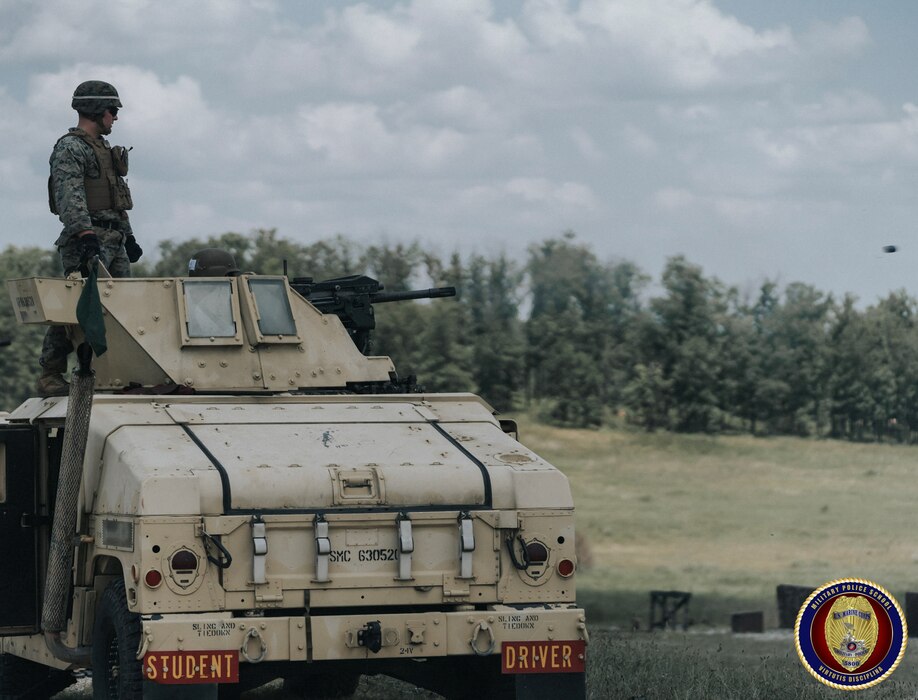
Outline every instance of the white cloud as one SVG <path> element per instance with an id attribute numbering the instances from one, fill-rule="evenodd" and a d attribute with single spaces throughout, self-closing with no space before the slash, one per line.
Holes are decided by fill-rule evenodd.
<path id="1" fill-rule="evenodd" d="M 368 65 L 374 65 L 385 70 L 398 70 L 412 59 L 421 41 L 423 34 L 418 26 L 405 22 L 400 12 L 389 14 L 373 10 L 367 5 L 360 5 L 345 8 L 341 14 L 341 25 L 344 32 L 348 35 L 349 43 L 359 50 L 362 58 Z"/>
<path id="2" fill-rule="evenodd" d="M 495 106 L 493 96 L 473 87 L 465 85 L 455 85 L 442 90 L 420 95 L 416 103 L 412 107 L 416 118 L 430 120 L 451 125 L 461 130 L 472 131 L 485 131 L 502 130 L 509 127 L 510 115 Z"/>
<path id="3" fill-rule="evenodd" d="M 874 169 L 879 173 L 896 164 L 906 167 L 918 166 L 918 107 L 907 102 L 903 107 L 900 119 L 886 119 L 861 122 L 828 118 L 825 123 L 793 125 L 783 129 L 758 130 L 751 133 L 750 140 L 755 150 L 764 155 L 767 163 L 776 168 L 803 171 L 810 173 L 822 171 L 828 174 L 863 174 L 864 167 Z"/>
<path id="4" fill-rule="evenodd" d="M 659 151 L 659 147 L 656 141 L 645 131 L 631 124 L 626 124 L 622 132 L 622 136 L 625 144 L 628 149 L 639 155 L 647 157 L 656 155 Z"/>
<path id="5" fill-rule="evenodd" d="M 760 76 L 737 73 L 738 59 L 753 59 L 766 57 L 775 52 L 794 51 L 794 38 L 787 28 L 760 32 L 723 13 L 707 0 L 584 0 L 578 14 L 582 21 L 602 31 L 621 52 L 630 52 L 637 63 L 638 74 L 649 72 L 651 77 L 683 89 L 696 89 L 730 80 L 735 82 L 756 81 Z"/>
<path id="6" fill-rule="evenodd" d="M 577 150 L 584 159 L 594 162 L 599 162 L 605 159 L 605 154 L 602 148 L 596 142 L 586 129 L 578 126 L 571 129 L 569 133 L 570 138 Z"/>
<path id="7" fill-rule="evenodd" d="M 809 101 L 797 106 L 795 117 L 802 122 L 819 123 L 832 123 L 856 121 L 860 122 L 882 120 L 885 116 L 886 110 L 882 102 L 873 95 L 868 94 L 860 90 L 844 90 L 839 92 L 832 92 L 824 94 L 817 100 Z"/>
<path id="8" fill-rule="evenodd" d="M 0 17 L 8 27 L 8 39 L 0 48 L 0 62 L 16 63 L 31 59 L 52 59 L 76 62 L 90 60 L 105 62 L 131 57 L 161 55 L 188 50 L 205 51 L 221 46 L 238 50 L 237 40 L 241 31 L 256 35 L 272 20 L 273 9 L 270 3 L 241 0 L 206 0 L 190 3 L 179 0 L 121 0 L 114 2 L 91 0 L 75 3 L 64 0 L 47 0 L 39 4 L 19 1 L 0 8 Z"/>
<path id="9" fill-rule="evenodd" d="M 506 182 L 505 191 L 509 194 L 517 196 L 529 203 L 538 203 L 549 206 L 556 205 L 571 207 L 578 207 L 593 208 L 597 206 L 596 197 L 588 186 L 581 183 L 570 182 L 556 183 L 544 178 L 533 178 L 519 177 Z"/>
<path id="10" fill-rule="evenodd" d="M 676 210 L 685 208 L 692 205 L 696 202 L 696 196 L 688 190 L 670 187 L 661 189 L 654 193 L 653 198 L 658 207 L 669 210 Z"/>
<path id="11" fill-rule="evenodd" d="M 717 198 L 713 203 L 714 210 L 729 223 L 744 228 L 755 227 L 759 225 L 768 225 L 773 221 L 772 214 L 772 208 L 768 202 L 755 199 L 731 197 Z"/>
<path id="12" fill-rule="evenodd" d="M 389 169 L 395 164 L 423 170 L 432 169 L 461 154 L 465 141 L 462 135 L 450 128 L 434 128 L 423 125 L 410 125 L 398 131 L 388 125 L 375 105 L 363 103 L 332 103 L 311 107 L 301 108 L 299 115 L 300 130 L 308 147 L 324 156 L 326 162 L 333 167 L 356 172 L 377 172 L 381 168 Z"/>
<path id="13" fill-rule="evenodd" d="M 793 167 L 801 162 L 801 147 L 797 144 L 774 136 L 764 131 L 754 131 L 750 137 L 756 148 L 774 166 L 781 169 Z"/>
<path id="14" fill-rule="evenodd" d="M 861 18 L 852 16 L 843 18 L 835 23 L 819 22 L 810 30 L 802 34 L 800 42 L 804 48 L 819 54 L 833 55 L 858 53 L 872 41 L 869 29 Z"/>
<path id="15" fill-rule="evenodd" d="M 553 47 L 565 44 L 582 45 L 586 40 L 586 35 L 582 24 L 571 11 L 569 2 L 562 0 L 526 0 L 522 11 L 523 19 L 533 38 L 540 44 Z"/>
<path id="16" fill-rule="evenodd" d="M 380 117 L 378 108 L 372 104 L 338 104 L 332 103 L 314 107 L 302 108 L 299 114 L 302 133 L 309 148 L 324 154 L 329 162 L 349 168 L 368 167 L 380 158 L 393 151 L 393 138 Z"/>

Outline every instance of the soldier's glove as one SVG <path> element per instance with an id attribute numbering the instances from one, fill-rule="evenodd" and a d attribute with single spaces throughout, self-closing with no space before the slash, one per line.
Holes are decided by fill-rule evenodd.
<path id="1" fill-rule="evenodd" d="M 128 258 L 131 263 L 135 263 L 143 256 L 143 251 L 141 247 L 137 242 L 133 234 L 127 236 L 124 242 L 124 247 L 126 251 Z"/>
<path id="2" fill-rule="evenodd" d="M 91 260 L 92 258 L 101 254 L 101 248 L 99 240 L 95 233 L 91 233 L 83 235 L 79 238 L 81 263 L 85 263 Z"/>

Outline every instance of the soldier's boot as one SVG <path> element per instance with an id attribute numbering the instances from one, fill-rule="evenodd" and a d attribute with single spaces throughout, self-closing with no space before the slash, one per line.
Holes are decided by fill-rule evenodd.
<path id="1" fill-rule="evenodd" d="M 64 378 L 62 372 L 59 368 L 49 367 L 42 367 L 42 373 L 36 383 L 36 389 L 39 395 L 44 396 L 61 396 L 68 395 L 69 391 L 69 384 Z"/>

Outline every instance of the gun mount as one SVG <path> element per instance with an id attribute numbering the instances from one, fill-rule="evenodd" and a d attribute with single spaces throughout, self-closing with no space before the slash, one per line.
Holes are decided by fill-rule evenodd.
<path id="1" fill-rule="evenodd" d="M 367 356 L 370 333 L 375 327 L 373 304 L 456 295 L 453 287 L 384 293 L 382 283 L 363 274 L 315 282 L 310 279 L 246 274 L 233 277 L 103 279 L 98 281 L 109 345 L 113 351 L 94 360 L 98 389 L 115 391 L 144 390 L 163 386 L 213 392 L 339 391 L 361 387 L 383 393 L 399 385 L 391 358 Z M 77 323 L 76 305 L 86 281 L 75 274 L 65 279 L 27 278 L 7 282 L 20 323 L 54 323 L 68 326 L 75 345 L 82 341 L 82 331 Z"/>
<path id="2" fill-rule="evenodd" d="M 455 287 L 442 287 L 408 291 L 384 292 L 384 285 L 377 280 L 364 275 L 353 275 L 316 282 L 310 277 L 301 277 L 293 278 L 290 283 L 291 288 L 324 314 L 336 314 L 348 332 L 358 349 L 364 354 L 368 353 L 370 334 L 376 326 L 373 304 L 422 299 L 438 298 L 456 296 Z"/>

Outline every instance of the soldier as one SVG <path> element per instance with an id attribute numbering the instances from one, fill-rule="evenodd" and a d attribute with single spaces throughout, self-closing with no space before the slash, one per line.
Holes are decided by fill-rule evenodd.
<path id="1" fill-rule="evenodd" d="M 103 137 L 109 134 L 122 106 L 117 90 L 110 84 L 102 81 L 85 81 L 75 89 L 71 105 L 78 113 L 78 125 L 58 140 L 50 157 L 49 205 L 52 212 L 58 215 L 64 227 L 55 244 L 60 255 L 65 275 L 80 269 L 86 274 L 86 262 L 97 255 L 113 277 L 130 277 L 130 264 L 140 259 L 143 251 L 133 235 L 127 212 L 132 206 L 130 192 L 124 178 L 128 168 L 128 150 L 120 146 L 111 147 Z M 74 349 L 64 326 L 50 326 L 45 336 L 40 362 L 43 369 L 36 388 L 41 395 L 62 395 L 69 391 L 63 375 L 67 368 L 67 356 Z"/>

